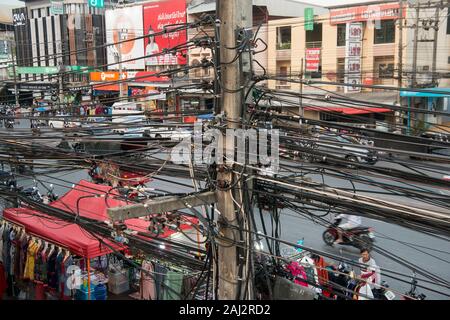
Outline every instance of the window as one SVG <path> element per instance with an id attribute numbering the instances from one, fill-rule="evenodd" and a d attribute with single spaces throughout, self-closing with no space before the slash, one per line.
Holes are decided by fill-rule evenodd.
<path id="1" fill-rule="evenodd" d="M 346 24 L 338 24 L 337 27 L 337 46 L 345 46 L 346 44 Z"/>
<path id="2" fill-rule="evenodd" d="M 280 66 L 280 77 L 287 77 L 288 73 L 287 67 L 286 66 L 282 66 L 281 68 Z M 280 85 L 285 85 L 288 83 L 285 81 L 280 81 Z"/>
<path id="3" fill-rule="evenodd" d="M 384 20 L 380 22 L 380 27 L 379 29 L 375 29 L 374 44 L 394 43 L 395 41 L 395 21 L 393 20 Z"/>
<path id="4" fill-rule="evenodd" d="M 395 64 L 394 63 L 394 56 L 381 56 L 374 58 L 374 66 L 375 84 L 386 85 L 392 84 L 394 77 Z"/>
<path id="5" fill-rule="evenodd" d="M 447 32 L 445 33 L 450 34 L 450 7 L 448 7 L 447 14 Z"/>
<path id="6" fill-rule="evenodd" d="M 277 50 L 291 49 L 291 27 L 289 26 L 287 27 L 278 27 L 277 30 Z"/>
<path id="7" fill-rule="evenodd" d="M 346 82 L 345 81 L 345 58 L 338 58 L 337 61 L 337 82 L 342 83 Z M 339 90 L 343 89 L 343 87 L 338 87 L 338 91 Z"/>

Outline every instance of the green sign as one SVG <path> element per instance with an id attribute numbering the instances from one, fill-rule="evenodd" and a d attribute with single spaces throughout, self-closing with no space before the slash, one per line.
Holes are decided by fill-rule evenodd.
<path id="1" fill-rule="evenodd" d="M 64 14 L 64 5 L 63 1 L 59 1 L 53 0 L 51 1 L 50 14 L 53 15 L 60 15 Z"/>
<path id="2" fill-rule="evenodd" d="M 46 67 L 39 66 L 37 67 L 16 67 L 16 74 L 57 74 L 60 72 L 83 73 L 88 73 L 94 70 L 94 67 L 80 66 L 64 66 L 60 67 L 56 66 L 52 66 Z M 14 72 L 11 64 L 8 69 L 9 73 L 12 74 Z"/>
<path id="3" fill-rule="evenodd" d="M 312 8 L 305 8 L 304 13 L 304 27 L 306 31 L 313 31 L 314 27 L 314 9 Z"/>
<path id="4" fill-rule="evenodd" d="M 88 0 L 89 6 L 91 7 L 100 8 L 104 8 L 104 0 Z"/>
<path id="5" fill-rule="evenodd" d="M 54 66 L 44 67 L 40 66 L 38 67 L 16 67 L 16 74 L 55 74 L 59 73 L 59 68 L 58 66 Z"/>

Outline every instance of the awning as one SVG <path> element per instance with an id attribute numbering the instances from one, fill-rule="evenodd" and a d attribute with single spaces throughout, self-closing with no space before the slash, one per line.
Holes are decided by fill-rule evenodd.
<path id="1" fill-rule="evenodd" d="M 365 107 L 340 107 L 332 106 L 326 107 L 323 106 L 319 107 L 305 107 L 304 110 L 316 111 L 321 112 L 331 112 L 342 113 L 348 115 L 364 114 L 377 113 L 383 113 L 394 112 L 393 110 L 385 108 Z"/>
<path id="2" fill-rule="evenodd" d="M 109 221 L 110 218 L 107 212 L 108 208 L 125 206 L 130 203 L 117 199 L 117 197 L 121 195 L 116 190 L 109 186 L 96 184 L 83 180 L 67 193 L 59 199 L 51 204 L 52 207 L 71 212 L 75 215 L 79 212 L 80 216 L 96 220 L 100 222 Z M 140 232 L 147 233 L 150 222 L 140 219 L 129 219 L 125 221 L 125 223 L 129 229 Z M 166 238 L 176 232 L 168 229 L 158 237 L 162 238 Z M 181 229 L 190 228 L 190 226 L 184 225 L 180 225 Z M 195 219 L 187 219 L 193 223 L 197 220 Z"/>
<path id="3" fill-rule="evenodd" d="M 424 89 L 420 91 L 417 92 L 413 91 L 401 91 L 400 94 L 401 97 L 418 97 L 437 98 L 441 98 L 450 97 L 450 88 L 430 88 L 428 89 Z"/>
<path id="4" fill-rule="evenodd" d="M 76 224 L 67 222 L 59 219 L 28 208 L 11 208 L 3 210 L 3 218 L 24 228 L 26 232 L 36 236 L 37 237 L 70 250 L 72 253 L 85 258 L 93 258 L 112 253 L 110 246 L 116 250 L 122 248 L 108 240 L 104 239 L 100 237 L 108 246 L 107 246 L 95 238 Z"/>
<path id="5" fill-rule="evenodd" d="M 97 84 L 98 85 L 94 85 L 93 88 L 94 90 L 105 91 L 118 91 L 120 90 L 120 86 L 117 84 L 111 84 L 107 85 Z M 125 88 L 125 85 L 124 86 Z"/>

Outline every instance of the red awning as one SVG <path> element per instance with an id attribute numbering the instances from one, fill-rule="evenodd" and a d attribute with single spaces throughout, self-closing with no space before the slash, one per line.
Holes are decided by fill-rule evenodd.
<path id="1" fill-rule="evenodd" d="M 116 250 L 122 248 L 108 240 L 102 238 L 100 242 L 86 231 L 76 224 L 67 222 L 47 215 L 28 208 L 10 208 L 3 211 L 3 218 L 9 221 L 24 227 L 26 232 L 47 241 L 68 249 L 72 253 L 85 258 L 93 258 L 112 253 L 110 246 Z M 101 242 L 104 241 L 108 246 Z"/>
<path id="2" fill-rule="evenodd" d="M 108 247 L 102 244 L 102 242 L 93 237 L 86 231 L 75 223 L 71 223 L 45 214 L 28 208 L 13 208 L 4 210 L 4 218 L 12 222 L 23 226 L 27 232 L 66 248 L 75 254 L 88 258 L 93 258 L 113 252 Z M 111 207 L 118 207 L 127 205 L 129 203 L 113 198 L 119 196 L 118 191 L 109 186 L 101 185 L 82 180 L 61 198 L 51 204 L 51 206 L 79 216 L 99 221 L 99 222 L 110 221 L 106 210 Z M 145 233 L 149 233 L 148 228 L 151 222 L 140 219 L 129 219 L 124 222 L 130 230 Z M 177 232 L 173 230 L 164 230 L 166 231 L 157 237 L 161 238 L 167 238 Z M 106 239 L 105 242 L 116 250 L 125 248 L 113 243 Z M 192 228 L 189 224 L 183 224 L 179 227 L 183 230 Z M 186 218 L 190 222 L 195 224 L 199 221 L 195 218 Z"/>
<path id="3" fill-rule="evenodd" d="M 319 107 L 305 107 L 305 110 L 317 111 L 322 112 L 334 112 L 341 113 L 349 115 L 359 114 L 380 113 L 394 112 L 392 111 L 394 110 L 384 108 L 366 107 L 341 107 L 331 106 L 329 107 L 323 106 Z"/>

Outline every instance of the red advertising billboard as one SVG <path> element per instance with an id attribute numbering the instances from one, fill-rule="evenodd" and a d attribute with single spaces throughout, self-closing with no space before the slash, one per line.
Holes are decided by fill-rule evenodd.
<path id="1" fill-rule="evenodd" d="M 330 24 L 333 25 L 351 22 L 356 22 L 395 19 L 399 18 L 399 3 L 386 3 L 380 4 L 373 5 L 352 7 L 340 9 L 330 9 Z M 406 15 L 406 7 L 403 11 L 403 19 Z"/>
<path id="2" fill-rule="evenodd" d="M 306 55 L 306 71 L 309 72 L 317 72 L 319 71 L 320 61 L 320 57 L 321 49 L 319 48 L 308 48 L 305 53 Z"/>
<path id="3" fill-rule="evenodd" d="M 145 55 L 148 56 L 163 52 L 164 49 L 169 49 L 187 42 L 187 34 L 186 30 L 182 30 L 152 37 L 151 35 L 159 32 L 163 31 L 165 26 L 169 26 L 166 30 L 170 30 L 172 25 L 181 24 L 185 24 L 187 20 L 186 11 L 186 0 L 167 0 L 165 1 L 148 3 L 143 6 L 144 35 L 150 35 L 144 39 Z M 184 52 L 178 52 L 175 54 L 169 53 L 155 57 L 146 57 L 145 62 L 146 66 L 167 65 L 185 65 L 187 61 L 186 56 L 187 51 L 185 49 Z"/>

